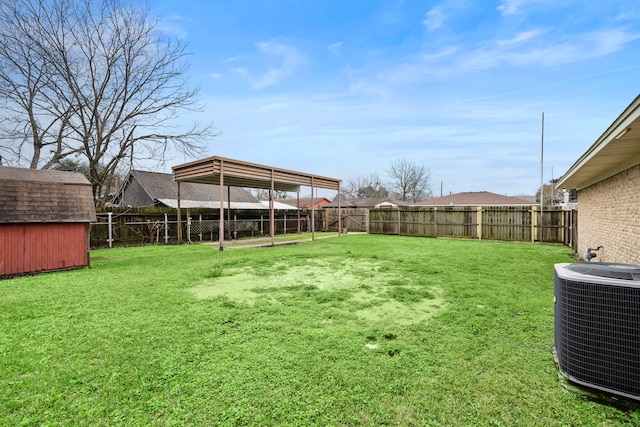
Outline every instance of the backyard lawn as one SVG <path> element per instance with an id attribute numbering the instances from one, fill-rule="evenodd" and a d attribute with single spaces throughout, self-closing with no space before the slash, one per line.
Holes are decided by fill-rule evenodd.
<path id="1" fill-rule="evenodd" d="M 221 250 L 209 245 L 138 247 L 92 251 L 91 268 L 0 281 L 0 426 L 149 425 L 440 426 L 595 426 L 640 425 L 640 410 L 607 405 L 566 390 L 560 384 L 553 358 L 553 264 L 572 261 L 570 249 L 555 245 L 363 235 L 346 235 L 286 246 Z"/>

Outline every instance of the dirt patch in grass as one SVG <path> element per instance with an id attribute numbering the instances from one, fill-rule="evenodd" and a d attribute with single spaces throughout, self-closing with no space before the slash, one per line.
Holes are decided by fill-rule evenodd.
<path id="1" fill-rule="evenodd" d="M 224 297 L 241 304 L 253 304 L 259 300 L 267 300 L 275 304 L 281 303 L 287 298 L 307 298 L 316 303 L 336 303 L 337 307 L 356 314 L 359 318 L 369 321 L 402 324 L 417 323 L 428 319 L 444 309 L 445 305 L 444 293 L 441 287 L 434 285 L 426 285 L 423 280 L 412 280 L 390 268 L 381 261 L 366 261 L 350 259 L 342 259 L 331 263 L 309 259 L 305 259 L 297 263 L 276 263 L 259 267 L 212 267 L 211 273 L 205 274 L 200 283 L 188 290 L 197 298 L 204 299 Z"/>

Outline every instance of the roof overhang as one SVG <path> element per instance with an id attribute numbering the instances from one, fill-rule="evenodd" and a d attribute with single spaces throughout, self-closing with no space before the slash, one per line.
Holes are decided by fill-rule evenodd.
<path id="1" fill-rule="evenodd" d="M 267 189 L 274 188 L 274 190 L 290 192 L 298 192 L 302 186 L 335 190 L 339 190 L 341 180 L 257 164 L 216 156 L 179 165 L 172 167 L 175 181 L 180 182 L 190 182 L 220 185 L 221 179 L 224 185 L 237 187 Z"/>
<path id="2" fill-rule="evenodd" d="M 575 188 L 579 190 L 594 184 L 636 165 L 640 164 L 640 96 L 638 96 L 595 142 L 570 168 L 556 183 L 556 188 Z"/>
<path id="3" fill-rule="evenodd" d="M 264 202 L 223 202 L 223 207 L 232 209 L 243 210 L 265 210 L 269 209 L 268 202 Z M 192 209 L 220 209 L 220 201 L 179 200 L 181 208 Z M 178 199 L 157 199 L 157 201 L 170 208 L 178 208 Z M 295 210 L 296 208 L 282 203 L 274 202 L 274 210 Z"/>

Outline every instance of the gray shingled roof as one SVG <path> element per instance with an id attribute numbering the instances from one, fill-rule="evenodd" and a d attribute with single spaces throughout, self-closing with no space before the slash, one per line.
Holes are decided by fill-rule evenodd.
<path id="1" fill-rule="evenodd" d="M 404 201 L 398 200 L 391 198 L 359 198 L 346 200 L 341 197 L 340 206 L 345 208 L 349 207 L 358 208 L 371 208 L 378 205 L 382 203 L 390 203 L 400 207 L 404 207 L 409 206 L 409 203 Z M 338 207 L 338 203 L 339 202 L 335 201 L 330 203 L 322 206 L 327 208 L 332 207 Z"/>
<path id="2" fill-rule="evenodd" d="M 292 198 L 280 199 L 276 199 L 276 202 L 282 203 L 288 205 L 295 207 L 298 207 L 298 203 L 301 208 L 306 208 L 311 207 L 313 201 L 316 205 L 320 202 L 325 201 L 319 206 L 324 206 L 331 201 L 325 197 L 318 197 L 314 198 L 308 197 L 304 198 L 290 197 Z"/>
<path id="3" fill-rule="evenodd" d="M 500 206 L 507 205 L 518 206 L 522 205 L 529 206 L 533 204 L 531 201 L 514 197 L 506 196 L 485 191 L 480 192 L 462 192 L 438 198 L 430 199 L 412 204 L 412 206 Z"/>
<path id="4" fill-rule="evenodd" d="M 96 221 L 95 208 L 91 186 L 87 179 L 81 174 L 73 172 L 27 169 L 0 166 L 0 223 L 26 223 L 91 222 Z"/>
<path id="5" fill-rule="evenodd" d="M 136 170 L 132 170 L 130 173 L 141 185 L 153 200 L 168 199 L 177 199 L 177 184 L 174 180 L 172 174 L 152 172 Z M 180 197 L 183 200 L 198 201 L 219 201 L 220 190 L 218 185 L 213 185 L 184 182 L 180 184 Z M 258 201 L 252 194 L 243 188 L 231 187 L 231 201 L 238 202 L 257 203 Z M 227 191 L 225 187 L 224 194 L 224 200 L 227 201 Z M 129 181 L 126 179 L 125 184 Z"/>

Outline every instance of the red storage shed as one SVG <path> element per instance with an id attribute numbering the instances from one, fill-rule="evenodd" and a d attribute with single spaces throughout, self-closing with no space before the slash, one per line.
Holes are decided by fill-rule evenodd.
<path id="1" fill-rule="evenodd" d="M 89 239 L 90 223 L 96 221 L 96 217 L 91 186 L 86 178 L 79 173 L 6 167 L 0 166 L 0 277 L 84 267 L 89 265 Z"/>

